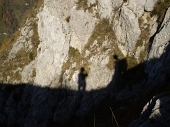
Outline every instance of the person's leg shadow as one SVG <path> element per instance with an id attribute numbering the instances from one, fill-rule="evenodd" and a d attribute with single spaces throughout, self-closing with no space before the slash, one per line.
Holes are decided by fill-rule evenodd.
<path id="1" fill-rule="evenodd" d="M 78 91 L 82 91 L 85 92 L 86 88 L 86 78 L 88 75 L 85 71 L 84 67 L 83 66 L 80 70 L 79 74 L 78 75 Z"/>

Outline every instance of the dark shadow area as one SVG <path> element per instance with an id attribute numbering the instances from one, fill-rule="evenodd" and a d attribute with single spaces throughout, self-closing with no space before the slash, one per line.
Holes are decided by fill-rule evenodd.
<path id="1" fill-rule="evenodd" d="M 116 95 L 122 94 L 122 98 L 116 101 L 114 101 L 118 104 L 114 104 L 113 107 L 116 116 L 119 116 L 118 122 L 123 124 L 120 126 L 125 127 L 131 122 L 138 118 L 139 118 L 141 112 L 146 103 L 150 101 L 153 97 L 160 94 L 165 93 L 170 91 L 170 43 L 166 48 L 164 53 L 159 57 L 161 58 L 155 58 L 140 64 L 129 70 L 127 70 L 124 74 L 123 79 L 124 80 L 120 82 L 113 85 L 117 88 L 119 92 Z M 164 125 L 165 126 L 170 126 L 170 123 L 167 124 L 167 119 L 170 120 L 169 114 L 169 110 L 166 115 L 165 112 L 161 112 L 165 109 L 159 110 L 161 115 L 156 117 L 155 120 L 159 117 L 159 119 L 161 119 L 167 116 L 166 121 Z M 139 119 L 139 121 L 138 125 L 130 125 L 133 127 L 139 126 L 141 124 Z M 159 125 L 157 121 L 158 126 L 163 126 L 162 122 Z M 157 127 L 154 125 L 144 125 L 147 126 L 152 126 Z M 164 102 L 160 102 L 160 107 L 162 106 L 161 103 L 163 103 Z M 133 101 L 130 100 L 132 99 Z"/>
<path id="2" fill-rule="evenodd" d="M 165 127 L 169 127 L 170 123 L 170 115 L 166 115 L 169 114 L 170 114 L 170 92 L 165 92 L 163 93 L 162 93 L 156 96 L 149 101 L 145 107 L 145 108 L 138 119 L 132 122 L 129 126 L 130 127 L 134 127 L 144 125 L 142 126 L 157 127 L 161 126 Z M 158 108 L 155 108 L 156 107 Z"/>
<path id="3" fill-rule="evenodd" d="M 67 89 L 63 89 L 57 88 L 53 89 L 47 88 L 43 88 L 29 84 L 0 84 L 0 126 L 3 127 L 68 127 L 116 127 L 116 122 L 112 115 L 110 108 L 112 109 L 115 116 L 120 127 L 126 127 L 133 121 L 139 117 L 142 110 L 145 104 L 154 96 L 161 93 L 165 92 L 170 91 L 170 65 L 169 67 L 170 59 L 170 45 L 168 45 L 166 50 L 160 58 L 156 58 L 149 61 L 146 61 L 147 65 L 145 63 L 141 63 L 133 68 L 127 70 L 127 63 L 125 59 L 121 60 L 116 56 L 113 56 L 116 62 L 115 67 L 115 73 L 112 80 L 107 87 L 97 90 L 85 91 L 86 85 L 85 79 L 87 76 L 83 67 L 79 74 L 78 91 Z M 160 110 L 160 114 L 167 115 L 162 110 Z M 146 73 L 145 70 L 147 68 L 151 70 Z M 85 94 L 81 94 L 79 91 L 84 91 Z M 81 83 L 82 79 L 84 81 L 83 86 Z M 160 105 L 164 102 L 160 102 Z M 169 110 L 167 113 L 169 114 Z"/>
<path id="4" fill-rule="evenodd" d="M 123 85 L 126 77 L 126 74 L 125 74 L 127 70 L 127 63 L 126 59 L 122 59 L 120 60 L 117 55 L 114 55 L 113 58 L 115 61 L 115 68 L 114 66 L 115 70 L 115 71 L 113 79 L 114 83 L 112 84 L 119 84 L 117 85 L 122 86 L 122 83 Z M 117 88 L 120 89 L 120 88 L 121 87 Z"/>
<path id="5" fill-rule="evenodd" d="M 83 66 L 80 70 L 79 74 L 78 75 L 78 91 L 82 91 L 85 92 L 86 86 L 86 78 L 88 75 L 85 71 L 84 67 Z"/>

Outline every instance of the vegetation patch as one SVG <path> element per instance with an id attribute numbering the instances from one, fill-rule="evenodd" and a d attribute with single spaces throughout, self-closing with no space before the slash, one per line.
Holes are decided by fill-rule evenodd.
<path id="1" fill-rule="evenodd" d="M 115 60 L 114 56 L 117 56 L 118 59 L 121 60 L 125 58 L 123 54 L 119 49 L 117 45 L 118 44 L 112 43 L 113 44 L 109 47 L 113 47 L 112 50 L 111 49 L 108 55 L 109 55 L 109 61 L 107 65 L 106 66 L 111 70 L 115 69 Z"/>
<path id="2" fill-rule="evenodd" d="M 6 33 L 10 36 L 18 30 L 18 28 L 19 28 L 24 25 L 25 22 L 28 17 L 29 13 L 31 12 L 33 8 L 37 7 L 41 7 L 39 6 L 42 5 L 43 0 L 11 0 L 2 0 L 0 4 L 0 33 Z M 0 42 L 4 42 L 2 41 L 6 38 L 1 38 Z"/>
<path id="3" fill-rule="evenodd" d="M 147 49 L 149 48 L 150 31 L 150 26 L 149 22 L 150 18 L 150 15 L 146 17 L 146 18 L 148 22 L 149 23 L 144 23 L 144 21 L 143 16 L 139 18 L 138 23 L 139 21 L 139 26 L 141 30 L 141 34 L 139 36 L 135 47 L 136 47 L 135 51 L 133 52 L 136 52 L 137 48 L 137 47 L 141 47 L 144 46 L 144 50 L 142 52 L 141 50 L 139 61 L 142 62 L 143 62 L 144 59 L 147 53 Z"/>
<path id="4" fill-rule="evenodd" d="M 32 72 L 32 77 L 35 77 L 36 75 L 36 69 L 34 67 L 34 70 Z"/>
<path id="5" fill-rule="evenodd" d="M 108 19 L 101 19 L 100 21 L 95 27 L 92 33 L 92 34 L 88 40 L 87 44 L 85 45 L 85 49 L 90 49 L 90 47 L 95 40 L 97 40 L 97 44 L 100 46 L 101 46 L 103 41 L 107 39 L 105 38 L 108 38 L 108 40 L 112 40 L 115 39 L 115 34 L 112 28 L 113 26 L 114 25 L 110 24 Z"/>
<path id="6" fill-rule="evenodd" d="M 81 59 L 82 61 L 80 53 L 78 49 L 74 49 L 76 48 L 70 46 L 69 52 L 68 55 L 68 60 L 64 63 L 62 67 L 63 72 L 63 74 L 65 70 L 67 70 L 71 67 L 74 62 L 76 62 L 76 66 L 72 68 L 72 69 L 69 80 L 70 80 L 75 70 L 79 70 L 77 69 L 81 68 Z M 62 83 L 61 79 L 60 80 Z M 62 79 L 62 76 L 61 77 Z"/>
<path id="7" fill-rule="evenodd" d="M 153 11 L 151 13 L 152 16 L 155 15 L 159 16 L 158 17 L 158 19 L 157 21 L 160 25 L 161 23 L 162 22 L 165 15 L 165 13 L 167 9 L 170 5 L 170 0 L 158 0 L 154 7 Z"/>
<path id="8" fill-rule="evenodd" d="M 144 45 L 143 44 L 147 42 L 149 40 L 150 36 L 150 25 L 146 24 L 146 26 L 145 24 L 146 28 L 141 29 L 141 34 L 139 35 L 139 39 L 137 40 L 136 47 L 140 47 Z"/>
<path id="9" fill-rule="evenodd" d="M 97 6 L 97 2 L 93 4 L 92 3 L 89 7 L 87 3 L 88 3 L 88 0 L 79 0 L 75 3 L 77 4 L 77 8 L 76 9 L 78 10 L 83 9 L 84 11 L 88 10 L 89 13 L 93 13 L 93 7 Z"/>
<path id="10" fill-rule="evenodd" d="M 1 44 L 8 36 L 3 34 L 0 34 L 0 46 Z"/>
<path id="11" fill-rule="evenodd" d="M 30 25 L 34 32 L 33 36 L 31 37 L 30 37 L 33 47 L 33 48 L 28 50 L 26 47 L 24 47 L 17 53 L 15 58 L 9 59 L 8 58 L 9 53 L 11 50 L 13 46 L 13 45 L 16 41 L 21 35 L 20 31 L 16 31 L 12 36 L 11 38 L 5 40 L 0 47 L 0 57 L 1 59 L 0 64 L 3 66 L 0 66 L 0 72 L 2 72 L 3 77 L 3 81 L 7 81 L 7 76 L 10 76 L 10 81 L 9 79 L 8 83 L 12 83 L 14 81 L 20 81 L 21 79 L 21 74 L 20 74 L 23 68 L 27 65 L 32 61 L 34 60 L 37 55 L 37 49 L 40 42 L 39 40 L 37 23 L 36 15 L 38 11 L 37 10 L 38 8 L 37 7 L 42 5 L 42 1 L 44 0 L 40 0 L 41 1 L 37 1 L 39 2 L 35 4 L 34 8 L 28 17 L 27 17 L 28 19 L 33 18 L 34 20 L 32 21 L 31 19 L 31 25 Z M 33 70 L 33 75 L 34 77 L 35 73 Z M 29 39 L 28 40 L 26 39 L 25 41 L 28 41 Z M 17 70 L 17 72 L 15 71 L 12 70 Z"/>
<path id="12" fill-rule="evenodd" d="M 67 80 L 71 80 L 71 79 L 73 75 L 76 70 L 80 70 L 81 67 L 84 67 L 87 73 L 90 71 L 89 67 L 89 63 L 86 61 L 89 61 L 85 58 L 83 57 L 85 56 L 81 55 L 78 49 L 74 49 L 76 48 L 70 46 L 69 52 L 68 55 L 68 60 L 64 63 L 62 67 L 62 71 L 63 71 L 61 76 L 60 77 L 60 82 L 64 81 L 63 80 L 63 75 L 65 71 L 70 69 L 71 68 L 69 76 L 69 79 Z M 74 64 L 75 62 L 75 66 L 71 66 Z"/>

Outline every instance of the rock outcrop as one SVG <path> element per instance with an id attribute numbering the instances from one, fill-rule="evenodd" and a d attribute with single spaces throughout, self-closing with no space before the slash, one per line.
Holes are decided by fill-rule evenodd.
<path id="1" fill-rule="evenodd" d="M 125 5 L 124 4 L 120 10 L 118 20 L 116 20 L 114 24 L 115 26 L 114 28 L 115 34 L 119 42 L 121 42 L 124 48 L 124 50 L 127 52 L 123 55 L 126 55 L 133 51 L 135 47 L 139 36 L 141 32 L 140 27 L 139 29 L 138 18 L 131 9 L 130 9 Z"/>
<path id="2" fill-rule="evenodd" d="M 42 10 L 38 15 L 39 20 L 38 23 L 38 30 L 40 41 L 40 43 L 37 50 L 36 67 L 36 71 L 35 84 L 44 86 L 48 86 L 52 85 L 52 81 L 53 82 L 57 83 L 61 74 L 61 69 L 62 65 L 66 58 L 68 53 L 69 47 L 70 36 L 69 32 L 70 30 L 68 25 L 65 20 L 59 19 L 59 18 L 55 8 L 50 7 L 45 4 Z"/>
<path id="3" fill-rule="evenodd" d="M 169 115 L 166 115 L 170 113 L 169 105 L 170 99 L 170 95 L 169 93 L 165 93 L 160 95 L 155 96 L 147 103 L 143 109 L 143 111 L 142 111 L 140 116 L 139 119 L 138 119 L 131 123 L 128 127 L 134 127 L 138 126 L 143 127 L 149 126 L 153 127 L 162 126 L 162 125 L 166 127 L 168 127 L 170 125 L 169 121 L 170 117 Z"/>
<path id="4" fill-rule="evenodd" d="M 114 112 L 118 122 L 123 121 L 120 126 L 153 126 L 162 125 L 169 126 L 169 109 L 165 107 L 169 104 L 169 94 L 161 94 L 170 91 L 169 85 L 170 71 L 169 63 L 170 61 L 170 47 L 169 43 L 170 39 L 170 9 L 168 7 L 162 22 L 156 22 L 161 17 L 151 14 L 157 4 L 158 0 L 67 0 L 39 0 L 28 17 L 25 23 L 10 39 L 5 41 L 0 47 L 0 83 L 0 94 L 2 98 L 0 101 L 0 125 L 9 127 L 14 126 L 37 127 L 56 126 L 90 126 L 96 123 L 96 126 L 100 125 L 107 126 L 114 126 L 114 122 L 110 121 Z M 138 116 L 141 111 L 141 115 L 137 120 L 133 121 Z M 101 120 L 107 120 L 101 124 Z M 148 102 L 144 109 L 143 107 Z M 135 111 L 135 113 L 129 113 Z"/>
<path id="5" fill-rule="evenodd" d="M 150 78 L 154 78 L 156 80 L 155 85 L 160 83 L 161 80 L 163 82 L 168 80 L 169 75 L 168 70 L 169 72 L 170 68 L 167 66 L 170 58 L 169 57 L 169 44 L 170 36 L 169 38 L 170 30 L 170 21 L 169 23 L 170 15 L 169 17 L 170 12 L 170 8 L 169 8 L 166 13 L 164 20 L 162 24 L 158 30 L 153 40 L 153 42 L 150 49 L 148 56 L 148 61 L 150 61 L 148 65 L 147 63 L 146 69 L 146 73 L 147 72 Z M 159 57 L 159 62 L 158 60 Z"/>

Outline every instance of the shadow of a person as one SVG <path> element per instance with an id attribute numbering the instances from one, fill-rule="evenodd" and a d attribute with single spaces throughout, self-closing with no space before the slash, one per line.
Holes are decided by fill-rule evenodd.
<path id="1" fill-rule="evenodd" d="M 114 84 L 119 88 L 117 89 L 121 89 L 122 88 L 124 83 L 125 83 L 125 76 L 126 78 L 125 74 L 126 76 L 127 67 L 127 63 L 126 59 L 122 59 L 120 60 L 117 55 L 114 55 L 113 58 L 115 61 L 115 67 L 114 80 Z"/>
<path id="2" fill-rule="evenodd" d="M 79 74 L 78 75 L 78 91 L 85 91 L 86 85 L 86 78 L 88 75 L 85 71 L 84 67 L 83 66 L 80 70 Z"/>

